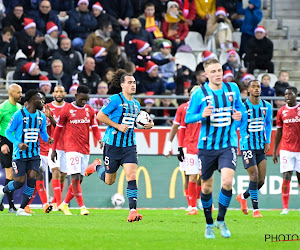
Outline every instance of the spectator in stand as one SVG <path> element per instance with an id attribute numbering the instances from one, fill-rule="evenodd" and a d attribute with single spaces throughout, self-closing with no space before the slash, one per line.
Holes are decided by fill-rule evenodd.
<path id="1" fill-rule="evenodd" d="M 47 22 L 46 27 L 46 31 L 45 40 L 43 44 L 44 46 L 43 51 L 44 49 L 44 53 L 46 56 L 47 60 L 51 60 L 52 58 L 53 53 L 57 51 L 59 47 L 58 44 L 58 27 L 54 22 L 50 21 L 51 22 Z"/>
<path id="2" fill-rule="evenodd" d="M 164 109 L 160 109 L 156 111 L 156 117 L 162 117 L 166 119 L 162 119 L 156 118 L 154 122 L 155 122 L 156 125 L 168 126 L 172 126 L 173 122 L 173 118 L 175 117 L 176 109 L 168 109 L 169 108 L 175 108 L 175 105 L 172 103 L 170 98 L 162 98 L 164 99 L 160 99 L 160 106 L 158 107 L 163 107 L 167 109 Z M 162 93 L 162 95 L 170 95 L 170 93 Z"/>
<path id="3" fill-rule="evenodd" d="M 18 50 L 18 46 L 15 37 L 13 37 L 13 30 L 9 27 L 4 27 L 0 38 L 0 78 L 4 78 L 5 76 L 6 67 L 9 66 L 14 66 L 15 58 L 16 54 Z"/>
<path id="4" fill-rule="evenodd" d="M 79 56 L 76 52 L 71 46 L 71 40 L 68 38 L 62 38 L 60 42 L 60 48 L 55 52 L 54 53 L 51 60 L 60 59 L 63 63 L 64 72 L 69 75 L 72 75 L 75 70 L 81 65 L 80 57 Z"/>
<path id="5" fill-rule="evenodd" d="M 75 95 L 77 93 L 77 89 L 79 86 L 79 84 L 74 84 L 70 87 L 69 92 L 70 95 Z"/>
<path id="6" fill-rule="evenodd" d="M 116 45 L 111 37 L 112 27 L 111 22 L 107 21 L 101 23 L 99 29 L 89 35 L 86 40 L 83 49 L 84 53 L 91 57 L 95 56 L 96 64 L 98 65 L 96 69 L 97 73 L 101 76 L 103 76 L 104 72 L 107 67 L 111 67 L 116 70 L 118 67 L 118 50 Z M 101 47 L 101 49 L 98 48 Z"/>
<path id="7" fill-rule="evenodd" d="M 112 81 L 114 73 L 114 70 L 111 68 L 107 68 L 105 71 L 104 77 L 101 79 L 108 84 Z"/>
<path id="8" fill-rule="evenodd" d="M 177 64 L 177 75 L 175 80 L 176 84 L 176 95 L 182 95 L 189 96 L 189 92 L 188 91 L 191 86 L 191 84 L 194 72 L 190 69 L 184 65 Z M 186 101 L 181 99 L 179 102 L 180 104 Z"/>
<path id="9" fill-rule="evenodd" d="M 24 10 L 22 5 L 17 5 L 13 8 L 13 12 L 10 13 L 6 15 L 7 16 L 3 19 L 2 20 L 2 27 L 10 27 L 13 31 L 14 32 L 19 32 L 23 30 L 24 28 Z"/>
<path id="10" fill-rule="evenodd" d="M 129 73 L 133 75 L 136 71 L 136 67 L 134 63 L 130 61 L 129 61 L 125 63 L 125 65 L 124 69 Z"/>
<path id="11" fill-rule="evenodd" d="M 240 57 L 244 58 L 242 57 L 245 52 L 246 46 L 250 38 L 254 36 L 254 31 L 257 26 L 262 19 L 263 14 L 260 8 L 261 6 L 261 0 L 249 0 L 249 3 L 247 8 L 243 9 L 243 5 L 242 0 L 237 0 L 239 1 L 237 5 L 238 10 L 238 14 L 244 15 L 245 16 L 240 29 L 242 33 L 241 37 L 241 41 L 239 53 Z"/>
<path id="12" fill-rule="evenodd" d="M 160 29 L 160 21 L 155 18 L 155 4 L 150 1 L 148 2 L 146 2 L 144 9 L 144 14 L 139 17 L 139 21 L 141 22 L 142 28 L 151 33 L 153 39 L 157 39 L 159 40 L 163 38 L 163 34 Z"/>
<path id="13" fill-rule="evenodd" d="M 148 99 L 144 99 L 145 109 L 145 111 L 149 114 L 151 119 L 154 120 L 156 115 L 156 111 L 158 110 L 154 110 L 153 107 L 156 107 L 155 102 L 155 100 L 151 98 L 146 98 Z"/>
<path id="14" fill-rule="evenodd" d="M 45 39 L 45 38 L 42 33 L 37 30 L 36 28 L 36 24 L 33 19 L 29 18 L 24 18 L 24 28 L 21 32 L 17 32 L 14 34 L 17 40 L 18 44 L 18 48 L 22 50 L 23 52 L 29 49 L 27 48 L 30 47 L 35 51 L 35 58 L 40 65 L 38 66 L 44 70 L 46 67 L 46 62 L 40 59 L 43 55 L 43 49 L 42 44 Z"/>
<path id="15" fill-rule="evenodd" d="M 276 96 L 284 96 L 286 88 L 290 86 L 288 82 L 289 80 L 289 73 L 287 71 L 283 70 L 279 72 L 278 80 L 275 84 L 274 88 L 275 90 Z"/>
<path id="16" fill-rule="evenodd" d="M 145 67 L 146 72 L 144 73 L 140 83 L 140 92 L 144 94 L 147 92 L 154 92 L 155 95 L 159 95 L 165 92 L 165 88 L 164 83 L 160 77 L 159 79 L 158 72 L 158 65 L 151 61 L 148 61 L 146 64 L 146 69 Z"/>
<path id="17" fill-rule="evenodd" d="M 219 47 L 224 50 L 231 49 L 232 49 L 233 46 L 232 41 L 232 36 L 233 28 L 231 22 L 227 17 L 227 14 L 225 8 L 219 6 L 214 15 L 213 15 L 208 19 L 207 23 L 206 36 L 206 40 L 212 39 L 212 42 L 215 43 L 217 48 L 219 48 Z"/>
<path id="18" fill-rule="evenodd" d="M 206 81 L 207 83 L 207 78 L 205 74 L 205 71 L 200 69 L 198 70 L 196 70 L 191 82 L 191 87 L 198 85 L 199 86 L 203 86 Z"/>
<path id="19" fill-rule="evenodd" d="M 65 73 L 63 69 L 63 64 L 61 60 L 59 59 L 55 59 L 54 61 L 53 59 L 51 66 L 51 70 L 49 73 L 48 78 L 51 80 L 56 80 L 58 81 L 58 85 L 60 85 L 64 87 L 66 92 L 68 93 L 70 88 L 72 84 L 72 79 L 71 75 Z M 53 86 L 52 92 L 54 91 L 54 87 Z"/>
<path id="20" fill-rule="evenodd" d="M 54 86 L 52 88 L 52 85 L 47 76 L 40 76 L 41 83 L 40 81 L 39 85 L 39 89 L 45 93 L 46 94 L 50 94 L 52 89 Z"/>
<path id="21" fill-rule="evenodd" d="M 255 37 L 251 37 L 247 43 L 245 53 L 246 51 L 245 61 L 248 68 L 248 72 L 252 74 L 254 74 L 253 73 L 255 69 L 268 70 L 268 73 L 274 73 L 274 65 L 272 61 L 271 63 L 271 60 L 273 56 L 273 45 L 272 41 L 268 38 L 266 36 L 266 31 L 264 27 L 265 26 L 257 26 L 255 30 Z"/>
<path id="22" fill-rule="evenodd" d="M 46 24 L 51 21 L 55 23 L 57 26 L 60 34 L 62 31 L 61 23 L 57 16 L 56 12 L 52 11 L 51 6 L 51 4 L 49 0 L 42 0 L 39 5 L 39 10 L 37 10 L 29 11 L 29 16 L 35 21 L 37 30 L 41 32 L 42 34 L 46 34 L 47 30 L 46 29 Z"/>
<path id="23" fill-rule="evenodd" d="M 248 88 L 244 86 L 240 87 L 239 87 L 242 99 L 243 97 L 244 99 L 242 100 L 246 100 L 246 99 L 248 96 Z"/>
<path id="24" fill-rule="evenodd" d="M 233 82 L 234 80 L 234 76 L 231 70 L 227 70 L 223 72 L 223 81 L 226 82 Z"/>
<path id="25" fill-rule="evenodd" d="M 184 18 L 181 14 L 179 10 L 179 6 L 177 2 L 173 1 L 169 1 L 167 5 L 167 12 L 163 21 L 162 22 L 162 26 L 161 28 L 166 39 L 171 40 L 173 48 L 172 53 L 174 55 L 179 47 L 184 44 L 185 44 L 184 39 L 187 37 L 189 30 L 188 26 Z"/>
<path id="26" fill-rule="evenodd" d="M 180 10 L 181 10 L 190 30 L 199 32 L 200 31 L 196 29 L 195 31 L 194 27 L 194 21 L 196 17 L 196 12 L 197 14 L 195 0 L 174 0 L 178 3 Z"/>
<path id="27" fill-rule="evenodd" d="M 125 49 L 126 54 L 128 58 L 136 58 L 138 54 L 137 50 L 136 45 L 129 42 L 135 39 L 141 40 L 146 42 L 153 48 L 154 42 L 153 44 L 153 39 L 150 33 L 143 29 L 141 24 L 139 20 L 137 18 L 133 18 L 130 23 L 129 29 L 124 41 Z"/>
<path id="28" fill-rule="evenodd" d="M 100 2 L 106 12 L 110 15 L 117 19 L 118 22 L 122 29 L 127 29 L 129 26 L 130 20 L 133 16 L 133 8 L 131 2 L 131 0 L 121 0 L 123 1 L 117 0 L 100 0 Z"/>
<path id="29" fill-rule="evenodd" d="M 204 71 L 203 63 L 207 60 L 211 58 L 213 58 L 217 59 L 217 56 L 213 53 L 210 51 L 206 50 L 202 52 L 202 62 L 199 63 L 196 68 L 196 71 L 202 70 Z"/>
<path id="30" fill-rule="evenodd" d="M 125 63 L 127 62 L 127 58 L 126 54 L 122 52 L 121 47 L 122 46 L 117 46 L 117 52 L 118 64 L 118 68 L 124 69 L 125 67 Z"/>
<path id="31" fill-rule="evenodd" d="M 160 78 L 162 79 L 165 84 L 166 89 L 171 90 L 175 89 L 176 87 L 174 80 L 175 70 L 175 65 L 174 61 L 170 61 L 169 63 L 162 65 L 161 64 L 158 68 Z M 160 60 L 172 58 L 171 51 L 172 45 L 170 41 L 168 40 L 166 40 L 162 42 L 160 46 L 160 52 L 155 56 L 153 58 Z"/>
<path id="32" fill-rule="evenodd" d="M 90 98 L 88 103 L 89 103 L 90 106 L 93 107 L 97 114 L 99 112 L 104 104 L 104 102 L 107 98 L 98 97 L 96 98 Z M 97 95 L 107 95 L 108 91 L 108 84 L 106 82 L 102 81 L 98 84 L 97 91 Z"/>
<path id="33" fill-rule="evenodd" d="M 213 16 L 216 10 L 216 0 L 195 0 L 196 12 L 196 16 L 194 20 L 190 30 L 196 31 L 200 33 L 202 36 L 204 40 L 205 37 L 207 24 L 207 20 L 212 16 Z"/>
<path id="34" fill-rule="evenodd" d="M 244 87 L 248 88 L 248 85 L 250 81 L 255 79 L 253 75 L 248 73 L 244 73 L 242 76 L 241 81 L 239 85 L 239 87 Z"/>
<path id="35" fill-rule="evenodd" d="M 83 69 L 80 71 L 75 72 L 72 77 L 73 81 L 73 84 L 85 85 L 89 87 L 91 95 L 92 94 L 96 94 L 97 92 L 97 87 L 100 81 L 101 80 L 99 76 L 95 71 L 95 60 L 91 57 L 87 57 L 85 60 Z"/>
<path id="36" fill-rule="evenodd" d="M 39 8 L 40 2 L 43 0 L 19 0 L 20 4 L 21 4 L 25 7 L 24 8 L 25 13 L 29 13 L 27 12 L 34 10 L 38 10 Z"/>
<path id="37" fill-rule="evenodd" d="M 103 24 L 101 23 L 111 23 L 112 27 L 112 30 L 110 36 L 117 45 L 121 44 L 121 32 L 119 24 L 117 20 L 112 16 L 104 12 L 102 5 L 98 2 L 97 2 L 93 5 L 92 6 L 93 14 L 96 19 L 98 23 L 98 27 L 99 27 Z"/>
<path id="38" fill-rule="evenodd" d="M 228 15 L 227 17 L 231 20 L 232 25 L 234 29 L 240 28 L 242 23 L 242 20 L 241 20 L 237 10 L 237 6 L 238 0 L 217 0 L 216 7 L 223 7 L 225 8 Z"/>
<path id="39" fill-rule="evenodd" d="M 74 0 L 51 0 L 52 10 L 57 14 L 58 18 L 61 22 L 63 24 L 69 17 L 69 15 L 67 15 L 75 9 Z"/>
<path id="40" fill-rule="evenodd" d="M 66 22 L 66 30 L 72 40 L 72 45 L 74 49 L 79 51 L 82 52 L 82 49 L 84 45 L 85 41 L 89 34 L 96 30 L 98 25 L 97 21 L 89 10 L 88 8 L 89 2 L 88 0 L 79 0 L 77 4 L 79 8 L 77 8 L 69 14 L 69 18 Z"/>
<path id="41" fill-rule="evenodd" d="M 246 73 L 246 69 L 242 67 L 242 66 L 239 62 L 239 56 L 237 52 L 233 49 L 231 50 L 229 50 L 227 56 L 227 61 L 222 67 L 223 71 L 230 70 L 231 70 L 234 76 L 234 80 L 235 79 L 241 78 L 241 74 Z"/>
<path id="42" fill-rule="evenodd" d="M 269 75 L 267 74 L 266 74 L 262 76 L 261 83 L 261 90 L 262 88 L 261 96 L 275 96 L 275 91 L 274 89 L 270 87 L 270 83 L 271 79 Z"/>

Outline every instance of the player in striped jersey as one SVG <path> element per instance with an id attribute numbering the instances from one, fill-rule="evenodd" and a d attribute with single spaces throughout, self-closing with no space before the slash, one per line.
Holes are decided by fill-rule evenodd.
<path id="1" fill-rule="evenodd" d="M 136 82 L 134 77 L 123 70 L 118 70 L 114 75 L 112 82 L 113 85 L 117 87 L 121 86 L 122 92 L 108 98 L 101 110 L 97 115 L 97 119 L 108 125 L 103 140 L 105 144 L 104 148 L 103 157 L 105 167 L 98 165 L 97 160 L 86 169 L 85 175 L 88 176 L 97 170 L 99 178 L 107 184 L 111 185 L 115 182 L 118 168 L 121 164 L 125 171 L 126 179 L 128 183 L 127 190 L 127 194 L 130 212 L 127 221 L 132 222 L 141 220 L 142 216 L 136 211 L 137 203 L 137 193 L 136 174 L 138 163 L 134 127 L 136 118 L 140 110 L 140 104 L 132 95 L 136 93 Z M 150 129 L 155 125 L 151 119 L 151 123 L 144 125 L 145 129 Z"/>
<path id="2" fill-rule="evenodd" d="M 203 208 L 207 223 L 205 233 L 205 238 L 215 238 L 212 214 L 211 210 L 212 206 L 213 174 L 215 170 L 221 170 L 222 186 L 219 195 L 219 208 L 218 217 L 215 226 L 219 228 L 223 237 L 230 237 L 231 234 L 224 221 L 226 212 L 231 200 L 232 194 L 232 182 L 236 167 L 236 154 L 238 143 L 237 144 L 236 121 L 241 119 L 242 102 L 238 86 L 234 83 L 228 83 L 222 82 L 222 67 L 218 60 L 214 59 L 209 59 L 204 64 L 205 73 L 209 81 L 193 92 L 188 110 L 185 119 L 186 123 L 194 123 L 200 121 L 202 122 L 198 145 L 199 152 L 198 154 L 202 164 L 201 187 L 202 187 L 201 198 Z"/>
<path id="3" fill-rule="evenodd" d="M 42 139 L 50 143 L 53 143 L 53 139 L 47 134 L 46 127 L 46 116 L 41 111 L 44 105 L 44 101 L 43 96 L 39 90 L 29 90 L 25 95 L 24 101 L 25 103 L 25 107 L 14 114 L 10 122 L 6 131 L 6 136 L 13 144 L 13 161 L 12 165 L 14 172 L 14 181 L 9 182 L 5 187 L 0 186 L 0 200 L 2 200 L 5 192 L 6 193 L 13 191 L 22 187 L 26 180 L 26 173 L 27 175 L 27 185 L 24 190 L 21 205 L 17 212 L 17 215 L 30 216 L 32 215 L 27 213 L 23 210 L 30 200 L 36 184 L 36 176 L 39 172 L 40 160 L 39 135 L 41 135 Z"/>
<path id="4" fill-rule="evenodd" d="M 242 118 L 240 128 L 240 133 L 241 137 L 240 142 L 240 147 L 242 154 L 244 166 L 248 173 L 250 178 L 249 188 L 244 193 L 237 196 L 237 200 L 241 205 L 241 209 L 244 214 L 248 214 L 247 199 L 250 195 L 252 201 L 253 209 L 253 217 L 263 217 L 258 209 L 258 190 L 263 186 L 266 173 L 266 154 L 270 150 L 270 146 L 272 126 L 272 107 L 270 103 L 260 99 L 261 91 L 261 83 L 257 80 L 251 80 L 248 85 L 248 91 L 250 96 L 244 103 L 244 109 L 242 112 Z"/>

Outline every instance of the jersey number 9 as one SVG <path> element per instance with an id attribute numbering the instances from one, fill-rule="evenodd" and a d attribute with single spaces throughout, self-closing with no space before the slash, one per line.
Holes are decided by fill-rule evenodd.
<path id="1" fill-rule="evenodd" d="M 128 125 L 130 127 L 128 128 L 133 128 L 134 126 L 135 118 L 131 117 L 124 117 L 122 120 L 122 124 Z"/>
<path id="2" fill-rule="evenodd" d="M 34 143 L 38 141 L 38 137 L 39 133 L 37 132 L 26 132 L 24 135 L 24 142 L 27 143 L 32 142 Z"/>

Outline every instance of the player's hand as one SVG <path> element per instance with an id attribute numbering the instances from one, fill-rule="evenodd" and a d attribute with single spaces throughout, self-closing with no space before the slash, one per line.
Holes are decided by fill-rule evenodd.
<path id="1" fill-rule="evenodd" d="M 234 109 L 234 113 L 232 114 L 232 118 L 236 121 L 240 121 L 242 117 L 242 113 L 241 112 L 236 110 L 237 109 Z"/>
<path id="2" fill-rule="evenodd" d="M 167 141 L 165 147 L 163 154 L 168 158 L 170 157 L 172 148 L 172 142 L 171 141 Z"/>
<path id="3" fill-rule="evenodd" d="M 53 150 L 51 154 L 51 159 L 54 163 L 57 159 L 57 154 L 56 150 Z"/>
<path id="4" fill-rule="evenodd" d="M 278 157 L 277 153 L 273 153 L 273 160 L 274 164 L 278 164 Z"/>
<path id="5" fill-rule="evenodd" d="M 270 144 L 269 143 L 265 143 L 264 148 L 264 153 L 267 154 L 269 152 L 270 148 Z"/>
<path id="6" fill-rule="evenodd" d="M 153 120 L 151 119 L 150 118 L 150 123 L 144 125 L 144 129 L 149 129 L 153 128 L 154 124 Z"/>
<path id="7" fill-rule="evenodd" d="M 19 143 L 18 146 L 21 151 L 26 150 L 29 146 L 27 144 L 23 143 Z"/>
<path id="8" fill-rule="evenodd" d="M 178 152 L 177 156 L 179 161 L 182 162 L 184 161 L 184 155 L 183 148 L 182 147 L 178 147 Z"/>
<path id="9" fill-rule="evenodd" d="M 97 142 L 99 142 L 99 146 L 101 150 L 103 147 L 103 141 L 101 139 Z"/>
<path id="10" fill-rule="evenodd" d="M 204 108 L 203 113 L 203 118 L 205 118 L 210 116 L 214 113 L 212 111 L 214 107 L 212 106 L 210 102 L 209 102 L 208 106 Z"/>
<path id="11" fill-rule="evenodd" d="M 51 113 L 51 110 L 49 106 L 50 105 L 45 105 L 44 108 L 45 108 L 45 112 L 44 112 L 47 118 L 48 116 L 48 118 L 52 117 Z"/>
<path id="12" fill-rule="evenodd" d="M 48 142 L 49 144 L 53 144 L 54 140 L 52 137 L 48 137 Z"/>
<path id="13" fill-rule="evenodd" d="M 5 145 L 2 145 L 1 150 L 2 153 L 4 154 L 8 154 L 10 151 L 9 146 L 7 144 L 3 144 Z"/>
<path id="14" fill-rule="evenodd" d="M 118 128 L 117 129 L 121 132 L 126 133 L 128 129 L 129 126 L 124 124 L 118 124 Z"/>

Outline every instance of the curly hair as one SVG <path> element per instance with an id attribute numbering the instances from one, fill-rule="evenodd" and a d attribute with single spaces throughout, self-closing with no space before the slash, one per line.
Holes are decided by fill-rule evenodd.
<path id="1" fill-rule="evenodd" d="M 122 69 L 118 69 L 114 74 L 112 79 L 111 81 L 111 85 L 114 86 L 119 87 L 121 83 L 123 83 L 125 81 L 125 77 L 128 76 L 132 76 L 132 74 L 128 73 L 126 70 Z"/>

